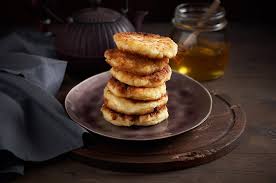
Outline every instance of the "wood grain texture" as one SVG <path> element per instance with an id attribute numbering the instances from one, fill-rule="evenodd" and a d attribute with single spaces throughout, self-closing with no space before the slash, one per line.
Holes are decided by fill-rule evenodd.
<path id="1" fill-rule="evenodd" d="M 239 139 L 244 130 L 246 122 L 246 118 L 244 113 L 240 107 L 225 99 L 227 97 L 217 94 L 213 96 L 213 109 L 209 118 L 202 124 L 198 127 L 184 134 L 161 140 L 139 142 L 115 140 L 105 138 L 98 136 L 89 136 L 89 140 L 84 148 L 73 151 L 72 157 L 85 163 L 93 165 L 101 168 L 125 171 L 146 172 L 153 172 L 180 169 L 191 167 L 206 163 L 214 160 L 228 153 L 236 146 Z"/>
<path id="2" fill-rule="evenodd" d="M 55 182 L 78 182 L 82 183 L 93 182 L 99 182 L 103 183 L 107 182 L 120 183 L 156 182 L 161 183 L 173 182 L 178 183 L 186 182 L 195 183 L 214 183 L 218 182 L 231 183 L 257 183 L 261 182 L 270 183 L 274 183 L 276 179 L 276 115 L 275 111 L 276 107 L 276 87 L 275 83 L 276 77 L 276 57 L 275 50 L 276 46 L 275 27 L 264 25 L 236 24 L 230 23 L 228 27 L 231 44 L 231 58 L 224 77 L 217 80 L 204 83 L 210 90 L 219 91 L 226 93 L 243 107 L 247 115 L 247 125 L 239 146 L 230 153 L 223 157 L 207 164 L 184 170 L 159 173 L 143 174 L 145 173 L 125 173 L 102 170 L 71 159 L 67 156 L 54 162 L 45 163 L 41 165 L 27 167 L 26 175 L 18 178 L 13 182 L 24 183 L 38 182 L 42 183 Z M 144 31 L 156 33 L 168 34 L 170 30 L 170 24 L 152 24 L 144 27 Z"/>

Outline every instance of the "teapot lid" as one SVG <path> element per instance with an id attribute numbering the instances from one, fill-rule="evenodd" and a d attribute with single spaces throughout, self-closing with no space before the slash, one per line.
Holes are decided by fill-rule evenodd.
<path id="1" fill-rule="evenodd" d="M 121 14 L 113 10 L 106 8 L 97 7 L 95 8 L 89 8 L 83 9 L 73 15 L 74 22 L 81 23 L 111 23 L 117 21 L 121 16 Z"/>

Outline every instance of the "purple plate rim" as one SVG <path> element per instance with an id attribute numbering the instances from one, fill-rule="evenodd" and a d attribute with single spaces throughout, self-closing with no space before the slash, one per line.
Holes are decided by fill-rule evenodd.
<path id="1" fill-rule="evenodd" d="M 65 98 L 64 104 L 66 112 L 71 119 L 76 123 L 90 132 L 92 132 L 98 135 L 109 138 L 118 140 L 133 141 L 147 141 L 163 139 L 173 137 L 187 132 L 192 130 L 196 128 L 206 121 L 210 115 L 212 110 L 213 105 L 213 101 L 212 96 L 207 88 L 201 84 L 201 83 L 186 75 L 181 74 L 175 71 L 174 70 L 172 74 L 182 75 L 181 76 L 186 78 L 197 84 L 199 86 L 206 92 L 210 102 L 209 109 L 209 110 L 204 118 L 200 120 L 197 124 L 191 127 L 173 134 L 165 135 L 161 137 L 156 137 L 144 139 L 136 138 L 124 138 L 110 135 L 103 133 L 101 133 L 92 129 L 90 129 L 84 125 L 80 122 L 78 122 L 78 117 L 77 117 L 73 115 L 68 112 L 68 108 L 67 103 L 69 97 L 72 92 L 81 85 L 82 85 L 92 79 L 101 75 L 104 75 L 111 72 L 109 71 L 105 71 L 107 72 L 103 72 L 90 77 L 84 80 L 73 87 L 67 94 Z"/>

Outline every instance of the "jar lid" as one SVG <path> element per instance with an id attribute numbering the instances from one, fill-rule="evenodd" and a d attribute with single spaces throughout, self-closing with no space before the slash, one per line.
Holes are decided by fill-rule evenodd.
<path id="1" fill-rule="evenodd" d="M 215 31 L 223 29 L 227 24 L 227 21 L 225 16 L 226 14 L 224 8 L 221 6 L 219 6 L 215 13 L 211 15 L 203 26 L 198 24 L 201 20 L 205 13 L 207 12 L 210 5 L 207 3 L 185 3 L 178 5 L 175 10 L 175 15 L 172 21 L 175 26 L 181 29 L 192 31 L 196 30 L 207 31 Z"/>
<path id="2" fill-rule="evenodd" d="M 117 21 L 121 16 L 121 14 L 113 10 L 105 8 L 97 7 L 95 8 L 89 8 L 83 9 L 73 15 L 74 22 L 83 23 L 111 23 Z"/>

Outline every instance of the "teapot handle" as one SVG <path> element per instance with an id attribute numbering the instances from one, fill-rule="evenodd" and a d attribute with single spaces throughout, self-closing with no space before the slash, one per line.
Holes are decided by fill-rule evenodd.
<path id="1" fill-rule="evenodd" d="M 46 14 L 49 18 L 54 20 L 58 23 L 64 24 L 65 23 L 71 23 L 73 22 L 73 18 L 72 17 L 68 17 L 66 18 L 58 16 L 56 13 L 47 6 L 47 0 L 33 0 L 32 3 L 34 7 L 38 7 L 39 6 Z M 90 4 L 92 8 L 96 8 L 101 4 L 101 0 L 87 0 Z M 48 22 L 47 20 L 46 22 Z"/>
<path id="2" fill-rule="evenodd" d="M 130 12 L 128 6 L 129 8 L 128 0 L 125 0 L 125 7 L 120 9 L 122 10 L 121 11 L 124 15 L 124 16 L 128 17 L 131 22 L 134 26 L 137 32 L 141 31 L 142 26 L 144 19 L 144 18 L 148 13 L 148 11 L 140 11 Z"/>
<path id="3" fill-rule="evenodd" d="M 88 0 L 88 1 L 93 9 L 93 7 L 98 7 L 100 5 L 102 1 L 100 0 Z"/>
<path id="4" fill-rule="evenodd" d="M 125 0 L 125 7 L 123 8 L 121 8 L 121 12 L 126 16 L 129 10 L 128 8 L 129 4 L 128 6 L 128 0 Z"/>
<path id="5" fill-rule="evenodd" d="M 47 5 L 47 1 L 45 0 L 33 0 L 46 14 L 48 16 L 52 19 L 56 21 L 58 23 L 66 23 L 66 20 L 62 17 L 60 17 L 50 9 Z"/>
<path id="6" fill-rule="evenodd" d="M 54 11 L 47 6 L 47 0 L 32 0 L 32 5 L 34 9 L 40 9 L 40 11 L 44 12 L 48 17 L 40 22 L 40 31 L 45 32 L 51 32 L 55 34 L 57 34 L 58 31 L 56 30 L 60 29 L 60 25 L 63 24 L 69 23 L 73 23 L 74 21 L 73 17 L 70 16 L 66 18 L 58 16 Z M 90 3 L 91 7 L 92 8 L 96 8 L 101 4 L 101 0 L 86 0 Z M 54 20 L 55 23 L 51 23 L 53 22 L 50 20 Z"/>

